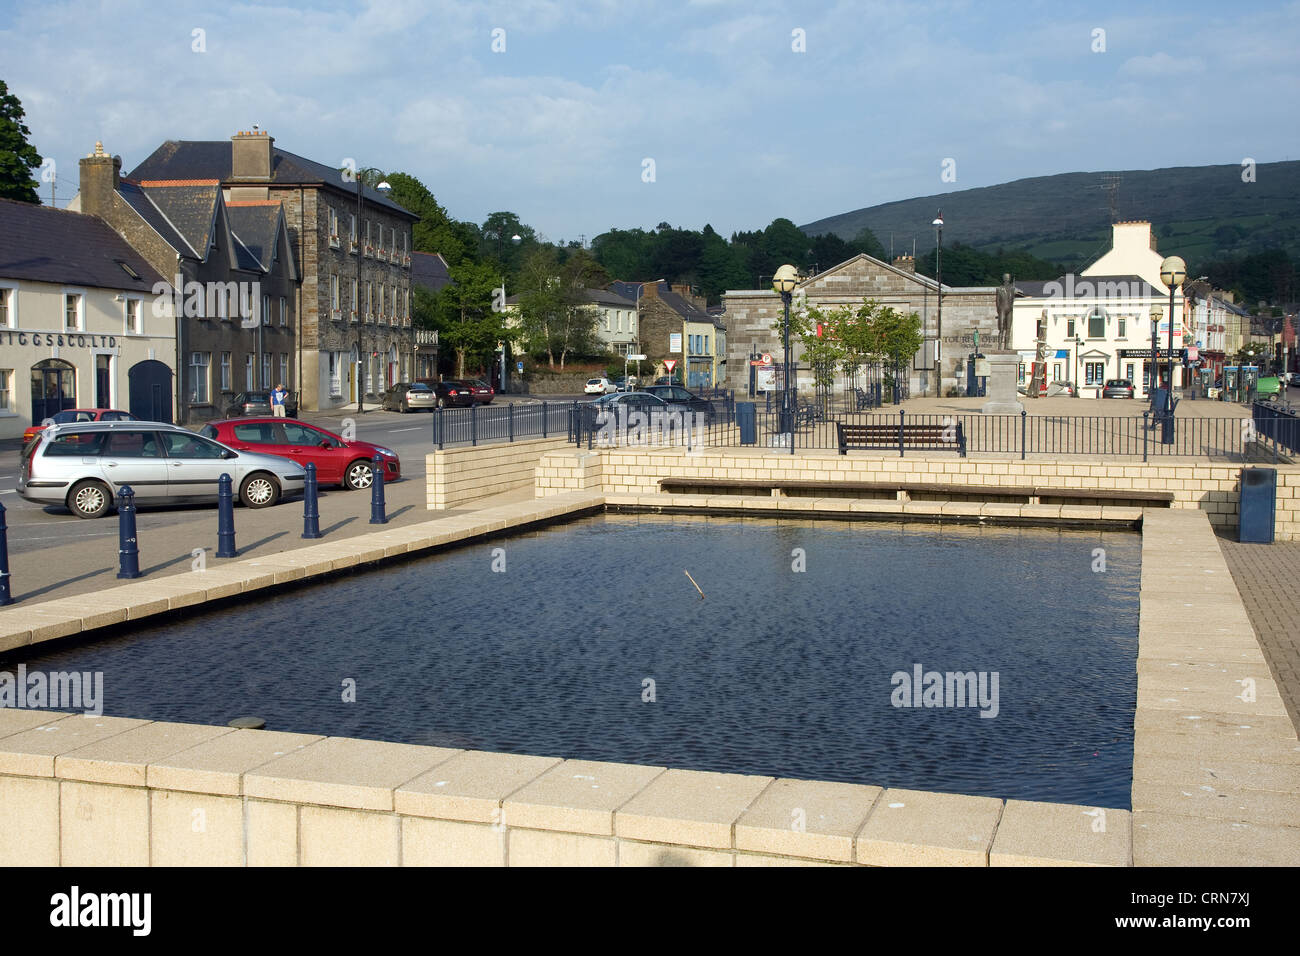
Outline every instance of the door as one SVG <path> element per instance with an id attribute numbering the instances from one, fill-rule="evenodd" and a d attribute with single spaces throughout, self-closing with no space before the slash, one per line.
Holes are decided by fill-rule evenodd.
<path id="1" fill-rule="evenodd" d="M 345 466 L 358 454 L 324 432 L 298 422 L 281 422 L 285 443 L 282 450 L 269 450 L 271 454 L 283 455 L 304 466 L 310 461 L 316 465 L 318 482 L 322 484 L 342 483 Z"/>
<path id="2" fill-rule="evenodd" d="M 169 424 L 173 422 L 172 389 L 172 370 L 162 362 L 155 360 L 146 360 L 135 364 L 128 370 L 129 411 L 139 419 L 146 421 L 155 421 Z"/>
<path id="3" fill-rule="evenodd" d="M 218 480 L 223 473 L 230 474 L 233 482 L 232 493 L 238 495 L 238 475 L 234 462 L 222 457 L 225 451 L 222 446 L 201 436 L 186 432 L 159 432 L 166 459 L 168 497 L 179 499 L 216 499 L 219 490 Z"/>
<path id="4" fill-rule="evenodd" d="M 168 496 L 168 482 L 167 465 L 163 458 L 162 446 L 155 431 L 112 431 L 99 457 L 102 474 L 112 487 L 115 495 L 122 485 L 129 485 L 139 501 L 163 499 Z"/>
<path id="5" fill-rule="evenodd" d="M 32 423 L 38 424 L 66 409 L 76 406 L 75 368 L 67 362 L 56 359 L 47 359 L 32 365 L 31 371 Z"/>
<path id="6" fill-rule="evenodd" d="M 103 409 L 112 407 L 111 390 L 111 364 L 112 356 L 101 354 L 95 356 L 96 364 L 96 407 Z"/>

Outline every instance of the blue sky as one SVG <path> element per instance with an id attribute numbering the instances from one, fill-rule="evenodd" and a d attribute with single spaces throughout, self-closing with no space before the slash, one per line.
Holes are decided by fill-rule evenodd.
<path id="1" fill-rule="evenodd" d="M 609 227 L 712 226 L 725 235 L 785 216 L 801 223 L 868 205 L 1058 172 L 1300 159 L 1294 104 L 1300 100 L 1300 3 L 1149 3 L 777 2 L 597 0 L 513 0 L 507 3 L 392 0 L 370 3 L 13 2 L 0 0 L 0 76 L 23 101 L 35 148 L 57 162 L 61 200 L 75 192 L 76 163 L 99 139 L 131 169 L 165 139 L 222 139 L 257 123 L 282 147 L 325 163 L 357 162 L 418 175 L 455 217 L 480 222 L 492 211 L 509 208 L 551 240 L 590 238 Z M 493 52 L 494 30 L 504 31 L 504 52 Z M 644 181 L 647 158 L 654 161 L 654 181 Z"/>

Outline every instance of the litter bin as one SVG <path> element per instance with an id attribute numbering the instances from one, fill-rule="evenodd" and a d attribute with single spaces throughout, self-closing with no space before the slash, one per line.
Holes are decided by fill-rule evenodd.
<path id="1" fill-rule="evenodd" d="M 753 445 L 757 443 L 756 424 L 756 404 L 752 402 L 737 402 L 735 406 L 735 419 L 740 432 L 740 445 Z"/>
<path id="2" fill-rule="evenodd" d="M 1239 541 L 1247 543 L 1273 543 L 1275 516 L 1277 471 L 1273 468 L 1245 468 L 1240 472 Z"/>

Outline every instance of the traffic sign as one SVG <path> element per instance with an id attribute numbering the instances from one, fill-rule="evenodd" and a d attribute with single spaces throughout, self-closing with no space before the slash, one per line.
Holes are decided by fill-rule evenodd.
<path id="1" fill-rule="evenodd" d="M 763 353 L 761 357 L 762 364 L 767 365 L 772 365 L 772 357 L 770 353 Z"/>
<path id="2" fill-rule="evenodd" d="M 664 364 L 665 368 L 668 373 L 672 373 L 677 363 L 677 360 L 669 359 L 665 359 Z"/>
<path id="3" fill-rule="evenodd" d="M 630 361 L 643 361 L 647 360 L 647 356 L 644 354 L 629 354 L 624 357 Z"/>

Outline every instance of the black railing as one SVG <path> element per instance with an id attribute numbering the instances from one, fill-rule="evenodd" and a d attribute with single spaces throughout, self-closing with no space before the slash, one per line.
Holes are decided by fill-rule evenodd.
<path id="1" fill-rule="evenodd" d="M 1085 458 L 1133 458 L 1143 460 L 1182 458 L 1245 461 L 1300 453 L 1300 418 L 1285 408 L 1255 406 L 1253 418 L 1176 418 L 1167 443 L 1159 416 L 1093 416 L 941 414 L 846 412 L 828 414 L 814 402 L 800 402 L 793 419 L 793 450 L 838 450 L 839 433 L 835 423 L 886 426 L 936 426 L 954 435 L 960 424 L 968 455 L 991 455 L 1022 459 L 1032 456 L 1075 456 Z M 575 413 L 570 439 L 584 446 L 685 444 L 695 448 L 752 446 L 790 450 L 792 440 L 782 430 L 780 394 L 764 402 L 755 402 L 754 429 L 738 428 L 734 405 L 693 428 L 678 428 L 674 422 L 652 422 L 645 429 L 625 428 L 616 420 L 599 420 L 593 407 Z M 897 452 L 905 456 L 911 449 L 904 443 Z"/>
<path id="2" fill-rule="evenodd" d="M 439 449 L 452 445 L 473 445 L 566 436 L 573 440 L 570 410 L 577 402 L 537 402 L 434 409 L 432 432 L 434 446 Z"/>

